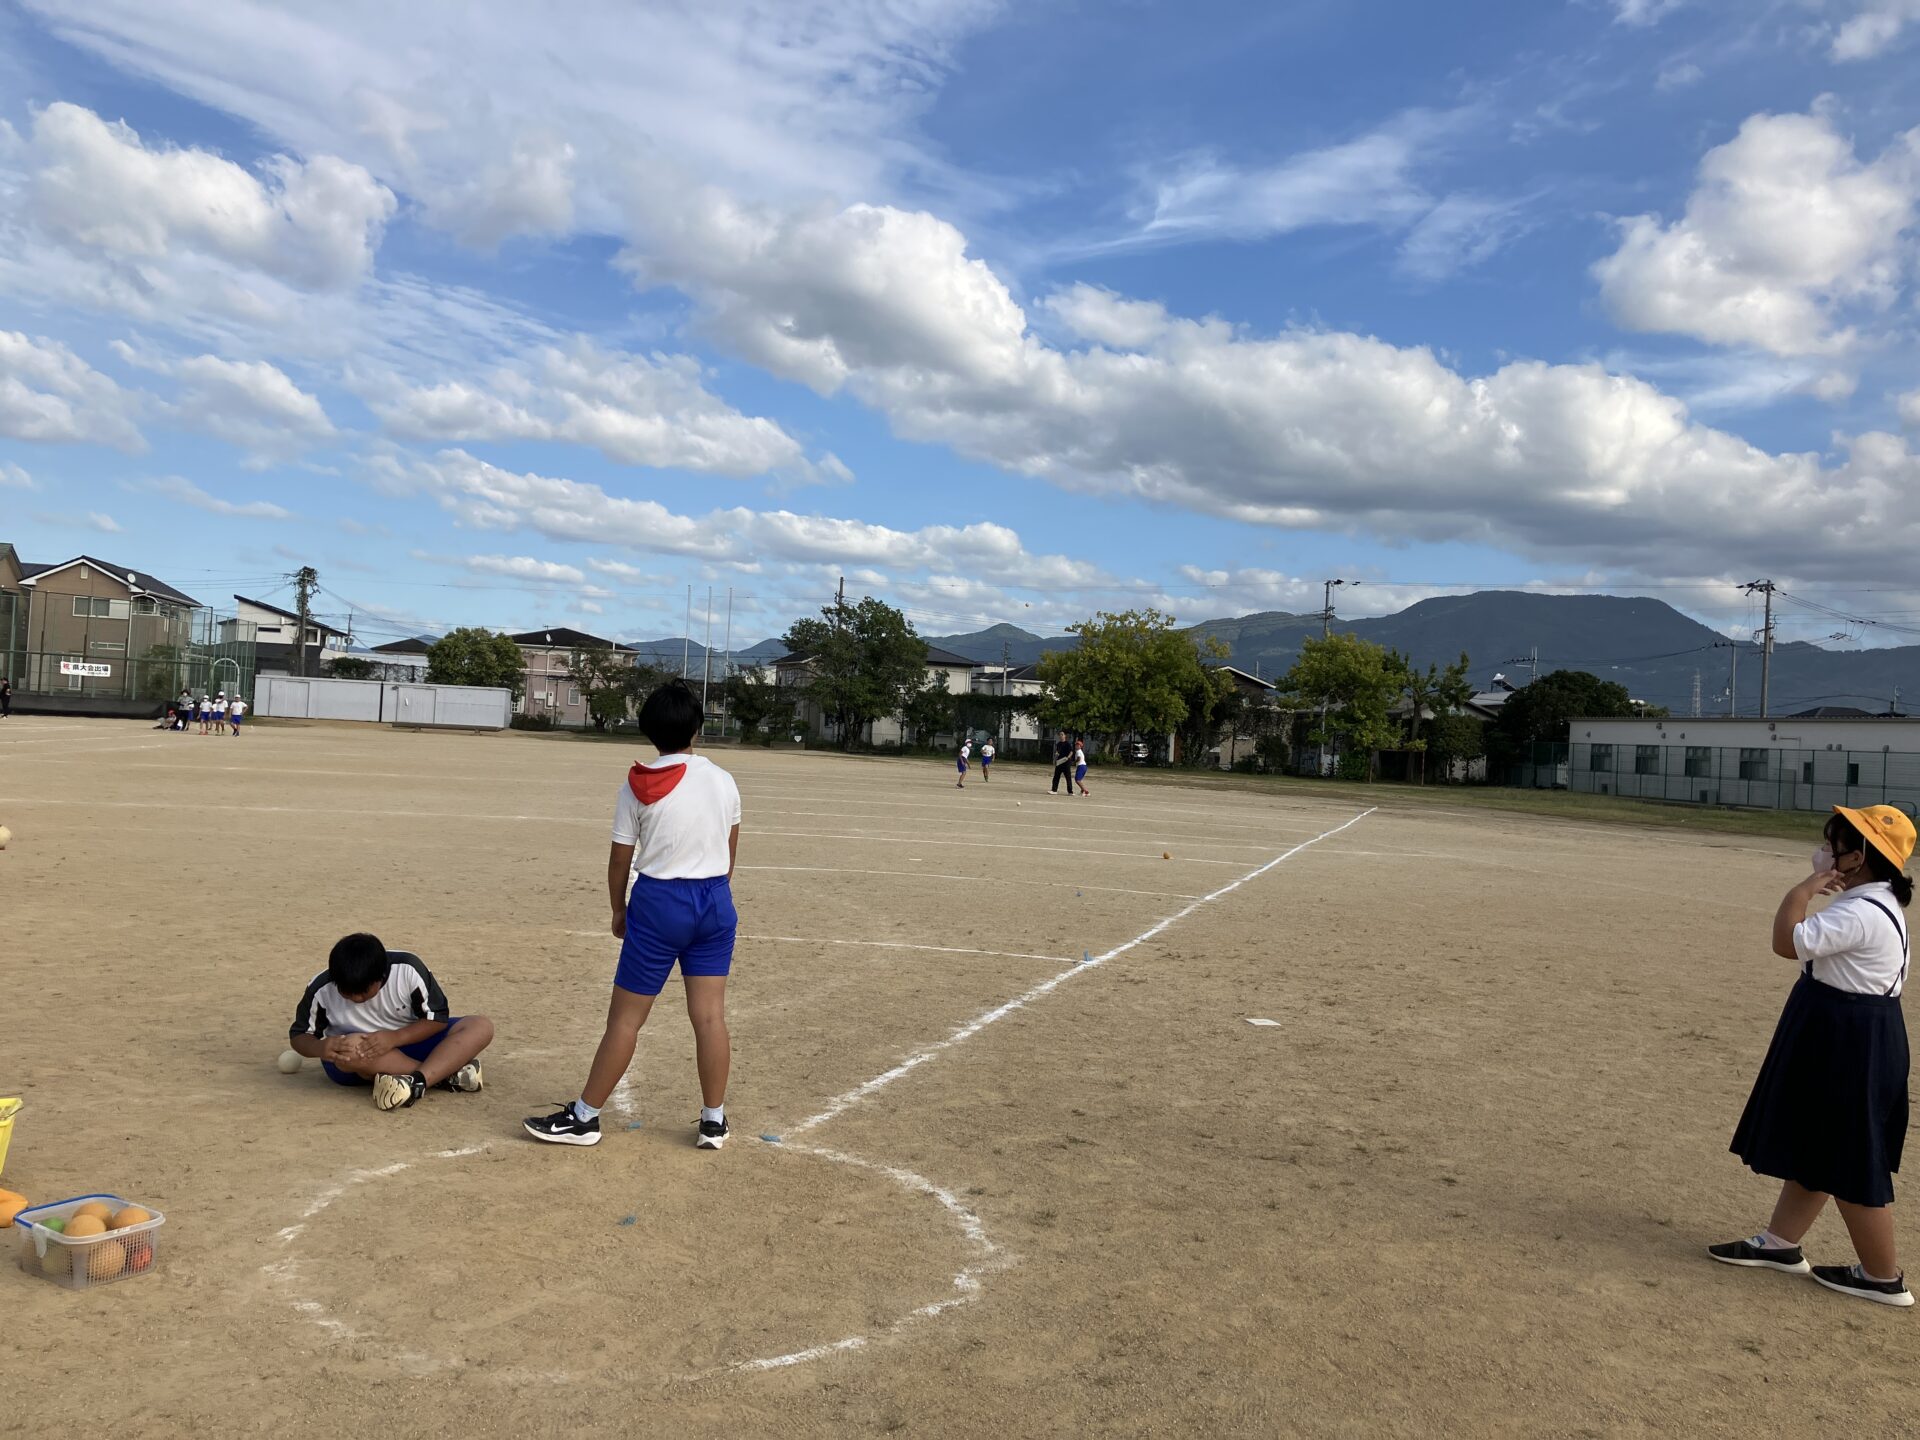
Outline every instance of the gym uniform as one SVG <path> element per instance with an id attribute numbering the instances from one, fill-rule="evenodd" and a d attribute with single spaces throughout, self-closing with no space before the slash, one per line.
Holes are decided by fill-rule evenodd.
<path id="1" fill-rule="evenodd" d="M 971 750 L 971 740 L 961 743 L 956 759 L 958 773 L 962 778 L 967 773 L 968 769 Z"/>
<path id="2" fill-rule="evenodd" d="M 229 713 L 231 726 L 237 732 L 242 725 L 248 706 L 246 701 L 237 698 L 231 703 Z"/>
<path id="3" fill-rule="evenodd" d="M 1073 755 L 1074 772 L 1073 777 L 1075 783 L 1084 787 L 1083 783 L 1088 770 L 1088 766 L 1083 746 L 1076 743 Z"/>
<path id="4" fill-rule="evenodd" d="M 443 1021 L 449 1028 L 459 1017 L 451 1016 L 445 994 L 419 957 L 406 951 L 388 951 L 391 967 L 382 988 L 366 1001 L 351 1001 L 342 996 L 326 970 L 317 974 L 305 989 L 288 1037 L 308 1036 L 323 1039 L 331 1036 L 399 1030 L 421 1020 Z M 425 1061 L 448 1032 L 444 1031 L 399 1048 L 414 1061 Z M 372 1083 L 365 1078 L 323 1061 L 324 1072 L 338 1085 L 360 1086 Z"/>
<path id="5" fill-rule="evenodd" d="M 980 762 L 983 774 L 983 778 L 987 778 L 996 753 L 992 743 L 988 742 L 981 747 Z"/>
<path id="6" fill-rule="evenodd" d="M 1898 1171 L 1908 1124 L 1909 1045 L 1900 1001 L 1911 953 L 1908 926 L 1888 883 L 1874 882 L 1841 893 L 1827 908 L 1794 926 L 1793 943 L 1803 969 L 1788 999 L 1730 1147 L 1754 1171 L 1862 1206 L 1885 1206 L 1894 1202 L 1892 1175 Z"/>
<path id="7" fill-rule="evenodd" d="M 701 755 L 685 753 L 662 756 L 653 765 L 635 763 L 618 798 L 612 836 L 614 844 L 635 846 L 635 875 L 627 906 L 624 938 L 614 981 L 616 989 L 657 997 L 677 961 L 683 977 L 729 975 L 738 922 L 730 887 L 730 831 L 741 819 L 740 793 L 731 775 Z"/>

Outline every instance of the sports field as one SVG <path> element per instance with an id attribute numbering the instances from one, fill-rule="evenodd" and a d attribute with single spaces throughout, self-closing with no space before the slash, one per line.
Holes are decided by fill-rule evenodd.
<path id="1" fill-rule="evenodd" d="M 1009 766 L 959 792 L 945 763 L 716 751 L 744 791 L 729 1149 L 697 1152 L 691 1039 L 671 981 L 597 1150 L 544 1148 L 521 1137 L 519 1117 L 575 1096 L 601 1026 L 616 943 L 604 933 L 606 833 L 629 752 L 565 739 L 263 725 L 234 740 L 122 724 L 19 716 L 0 725 L 0 983 L 0 1093 L 26 1097 L 2 1183 L 39 1201 L 110 1189 L 167 1212 L 157 1273 L 81 1296 L 0 1268 L 9 1361 L 0 1388 L 0 1435 L 163 1436 L 1534 1434 L 1910 1432 L 1920 1414 L 1913 1321 L 1791 1278 L 1715 1267 L 1701 1247 L 1758 1228 L 1773 1197 L 1725 1148 L 1792 973 L 1767 952 L 1768 919 L 1814 841 L 1694 837 L 1394 805 L 1150 783 L 1096 770 L 1090 799 L 1050 797 L 1044 770 Z M 338 934 L 363 927 L 426 958 L 459 1012 L 494 1018 L 486 1091 L 381 1115 L 358 1093 L 273 1068 L 296 1000 Z M 1831 1215 L 1808 1241 L 1816 1262 L 1852 1258 Z"/>

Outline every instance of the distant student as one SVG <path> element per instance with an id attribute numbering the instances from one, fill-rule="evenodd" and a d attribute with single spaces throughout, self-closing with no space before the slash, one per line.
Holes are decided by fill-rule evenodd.
<path id="1" fill-rule="evenodd" d="M 1915 1303 L 1897 1261 L 1891 1206 L 1908 1125 L 1909 1047 L 1900 1001 L 1910 961 L 1910 935 L 1903 912 L 1913 899 L 1913 880 L 1902 872 L 1915 847 L 1915 826 L 1901 810 L 1885 805 L 1858 809 L 1835 806 L 1809 876 L 1787 892 L 1773 919 L 1773 952 L 1802 964 L 1730 1147 L 1752 1170 L 1785 1182 L 1765 1229 L 1750 1238 L 1709 1246 L 1711 1257 L 1731 1265 L 1806 1274 L 1831 1291 L 1885 1305 L 1907 1307 Z M 1836 1201 L 1859 1260 L 1855 1265 L 1809 1267 L 1800 1244 L 1830 1197 Z M 1840 892 L 1819 914 L 1807 915 L 1812 899 Z"/>
<path id="2" fill-rule="evenodd" d="M 469 1093 L 481 1091 L 484 1079 L 478 1057 L 494 1037 L 493 1024 L 483 1016 L 452 1017 L 444 992 L 416 954 L 388 950 L 376 936 L 360 932 L 340 939 L 330 953 L 326 970 L 313 977 L 305 989 L 289 1032 L 290 1047 L 304 1056 L 321 1059 L 326 1076 L 342 1086 L 372 1086 L 373 1104 L 382 1112 L 411 1107 L 432 1088 Z"/>
<path id="3" fill-rule="evenodd" d="M 207 734 L 211 716 L 211 702 L 203 693 L 195 703 L 195 718 L 203 735 Z"/>
<path id="4" fill-rule="evenodd" d="M 1073 783 L 1078 786 L 1079 795 L 1084 796 L 1089 793 L 1084 783 L 1088 765 L 1083 741 L 1075 740 L 1072 758 L 1073 770 Z"/>
<path id="5" fill-rule="evenodd" d="M 961 741 L 956 758 L 958 774 L 957 787 L 964 788 L 964 781 L 969 765 L 969 760 L 972 744 L 971 738 L 967 737 Z"/>
<path id="6" fill-rule="evenodd" d="M 1051 792 L 1058 793 L 1063 779 L 1067 781 L 1067 795 L 1073 795 L 1072 764 L 1073 747 L 1066 730 L 1061 729 L 1054 745 L 1054 765 L 1052 777 Z"/>
<path id="7" fill-rule="evenodd" d="M 660 753 L 657 763 L 633 765 L 617 799 L 607 874 L 612 933 L 623 940 L 605 1029 L 580 1098 L 546 1116 L 528 1117 L 523 1126 L 535 1140 L 590 1147 L 602 1139 L 599 1115 L 633 1058 L 637 1037 L 676 962 L 680 965 L 696 1049 L 696 1065 L 703 1099 L 696 1148 L 721 1150 L 730 1133 L 724 1110 L 731 1052 L 723 1005 L 738 923 L 730 886 L 737 851 L 741 806 L 738 788 L 729 773 L 692 751 L 705 717 L 700 703 L 683 681 L 673 680 L 653 692 L 639 709 L 638 726 Z"/>
<path id="8" fill-rule="evenodd" d="M 226 733 L 229 702 L 223 690 L 216 695 L 213 706 L 212 725 L 212 733 L 217 735 Z"/>
<path id="9" fill-rule="evenodd" d="M 249 707 L 247 701 L 237 694 L 229 704 L 229 721 L 232 736 L 236 736 L 240 734 L 245 715 Z"/>
<path id="10" fill-rule="evenodd" d="M 193 714 L 194 702 L 192 692 L 184 687 L 174 705 L 175 728 L 186 733 Z"/>
<path id="11" fill-rule="evenodd" d="M 980 760 L 981 778 L 983 783 L 990 782 L 990 772 L 996 751 L 992 740 L 988 739 L 982 744 L 980 752 Z"/>
<path id="12" fill-rule="evenodd" d="M 0 718 L 10 718 L 13 688 L 9 677 L 0 677 Z"/>

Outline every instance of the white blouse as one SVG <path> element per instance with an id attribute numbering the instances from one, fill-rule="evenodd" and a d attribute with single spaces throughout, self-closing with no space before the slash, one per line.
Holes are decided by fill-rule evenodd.
<path id="1" fill-rule="evenodd" d="M 1794 926 L 1794 947 L 1801 961 L 1809 964 L 1814 978 L 1835 988 L 1858 993 L 1899 996 L 1903 991 L 1911 943 L 1905 915 L 1886 882 L 1873 882 L 1838 894 L 1826 908 Z"/>

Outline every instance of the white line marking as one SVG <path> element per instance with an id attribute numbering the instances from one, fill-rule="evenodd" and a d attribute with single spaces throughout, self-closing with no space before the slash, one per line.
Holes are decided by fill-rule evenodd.
<path id="1" fill-rule="evenodd" d="M 807 944 L 869 947 L 1021 959 L 1069 962 L 1071 957 L 1046 954 L 1040 954 L 878 940 L 830 939 L 778 935 L 742 934 L 737 937 L 744 940 Z"/>
<path id="2" fill-rule="evenodd" d="M 1242 887 L 1310 847 L 1343 832 L 1377 810 L 1371 807 L 1345 822 L 1291 848 L 1162 920 L 1132 939 L 1061 972 L 959 1027 L 944 1039 L 921 1049 L 893 1068 L 832 1100 L 824 1110 L 792 1127 L 788 1133 L 802 1134 L 824 1124 L 936 1057 L 971 1038 L 989 1026 L 1051 993 L 1073 976 L 1088 972 L 1148 941 L 1206 905 Z"/>
<path id="3" fill-rule="evenodd" d="M 1248 1017 L 1245 1023 L 1258 1027 L 1276 1027 L 1280 1025 L 1279 1021 L 1268 1018 L 1254 1017 Z"/>

